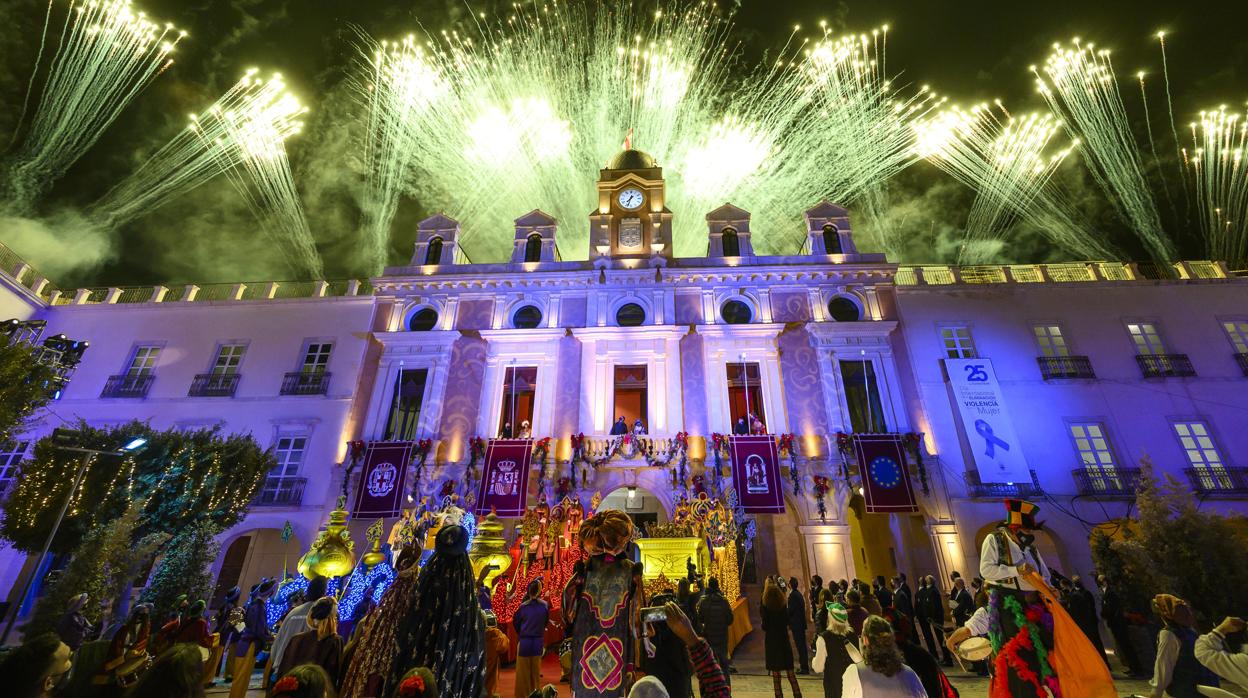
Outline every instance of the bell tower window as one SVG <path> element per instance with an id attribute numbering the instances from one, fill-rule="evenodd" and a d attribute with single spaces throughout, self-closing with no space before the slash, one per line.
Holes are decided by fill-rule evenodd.
<path id="1" fill-rule="evenodd" d="M 526 263 L 541 262 L 542 242 L 542 236 L 537 233 L 533 233 L 528 236 L 526 240 L 524 260 Z"/>
<path id="2" fill-rule="evenodd" d="M 825 254 L 841 254 L 842 250 L 839 232 L 834 225 L 828 224 L 823 226 L 822 232 L 825 249 Z"/>
<path id="3" fill-rule="evenodd" d="M 440 264 L 443 246 L 443 241 L 441 237 L 432 237 L 427 244 L 427 248 L 424 265 L 436 265 Z"/>
<path id="4" fill-rule="evenodd" d="M 722 254 L 726 257 L 740 257 L 740 244 L 737 232 L 731 228 L 725 228 L 721 233 Z"/>

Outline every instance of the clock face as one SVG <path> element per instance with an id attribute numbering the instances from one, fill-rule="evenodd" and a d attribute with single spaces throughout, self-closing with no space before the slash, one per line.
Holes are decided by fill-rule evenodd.
<path id="1" fill-rule="evenodd" d="M 618 196 L 619 204 L 624 208 L 630 210 L 636 209 L 641 206 L 644 198 L 643 194 L 639 189 L 630 188 L 622 191 Z"/>

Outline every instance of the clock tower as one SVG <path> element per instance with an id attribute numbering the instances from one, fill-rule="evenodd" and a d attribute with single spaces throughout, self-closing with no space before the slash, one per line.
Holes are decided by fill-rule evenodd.
<path id="1" fill-rule="evenodd" d="M 597 185 L 599 201 L 597 209 L 590 215 L 590 259 L 670 259 L 673 253 L 671 222 L 672 215 L 665 205 L 665 190 L 662 171 L 652 156 L 638 150 L 626 149 L 615 155 L 601 172 Z"/>

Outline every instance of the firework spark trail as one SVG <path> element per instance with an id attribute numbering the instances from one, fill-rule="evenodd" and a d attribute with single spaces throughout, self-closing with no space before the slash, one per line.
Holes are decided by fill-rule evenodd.
<path id="1" fill-rule="evenodd" d="M 28 211 L 38 197 L 99 139 L 104 130 L 117 118 L 125 107 L 158 75 L 172 63 L 169 54 L 185 33 L 151 20 L 134 9 L 130 0 L 91 0 L 71 3 L 29 130 L 14 157 L 10 174 L 13 204 Z"/>
<path id="2" fill-rule="evenodd" d="M 1245 150 L 1248 145 L 1248 116 L 1230 112 L 1223 106 L 1215 110 L 1202 111 L 1198 121 L 1190 124 L 1193 146 L 1191 153 L 1184 152 L 1185 168 L 1189 175 L 1196 194 L 1197 211 L 1207 253 L 1211 259 L 1242 260 L 1248 256 L 1248 174 L 1244 160 Z"/>
<path id="3" fill-rule="evenodd" d="M 289 263 L 297 270 L 319 277 L 321 267 L 294 187 L 283 141 L 300 131 L 306 110 L 289 91 L 279 75 L 261 79 L 253 68 L 208 109 L 191 117 L 191 123 L 94 204 L 89 213 L 103 228 L 114 228 L 143 215 L 225 172 L 281 245 Z"/>
<path id="4" fill-rule="evenodd" d="M 1032 67 L 1040 93 L 1053 111 L 1063 120 L 1071 134 L 1080 139 L 1087 164 L 1095 179 L 1151 255 L 1158 261 L 1167 262 L 1175 256 L 1173 246 L 1163 230 L 1155 202 L 1145 177 L 1108 51 L 1075 39 L 1069 47 L 1057 43 L 1042 68 Z"/>
<path id="5" fill-rule="evenodd" d="M 1141 101 L 1145 130 L 1147 135 L 1154 168 L 1161 180 L 1163 192 L 1166 198 L 1168 207 L 1173 215 L 1177 218 L 1178 214 L 1170 189 L 1169 181 L 1165 174 L 1165 170 L 1162 166 L 1156 146 L 1156 142 L 1152 130 L 1152 125 L 1144 79 L 1145 75 L 1144 71 L 1139 71 L 1136 75 L 1140 89 Z"/>
<path id="6" fill-rule="evenodd" d="M 966 223 L 965 243 L 959 254 L 961 263 L 980 264 L 989 262 L 998 247 L 995 243 L 1006 235 L 1015 222 L 1021 220 L 1031 224 L 1054 243 L 1069 251 L 1087 258 L 1100 259 L 1112 257 L 1109 250 L 1095 234 L 1082 226 L 1049 185 L 1052 175 L 1079 142 L 1057 149 L 1049 147 L 1063 124 L 1047 114 L 1010 115 L 998 101 L 995 109 L 985 103 L 968 109 L 947 107 L 914 124 L 916 154 L 928 159 L 941 169 L 977 192 Z"/>
<path id="7" fill-rule="evenodd" d="M 584 258 L 588 250 L 585 216 L 594 203 L 596 173 L 619 149 L 623 135 L 633 128 L 636 147 L 653 155 L 665 172 L 668 208 L 674 212 L 675 253 L 684 257 L 706 253 L 705 213 L 728 199 L 776 227 L 754 237 L 759 254 L 795 252 L 803 240 L 801 212 L 825 197 L 845 204 L 913 161 L 908 123 L 937 101 L 929 91 L 895 99 L 877 55 L 885 45 L 869 36 L 824 37 L 789 48 L 777 62 L 743 76 L 732 68 L 730 24 L 706 2 L 675 13 L 644 15 L 625 8 L 595 14 L 584 8 L 520 5 L 509 18 L 483 27 L 477 39 L 449 31 L 392 44 L 365 42 L 360 54 L 369 57 L 356 91 L 369 110 L 370 199 L 379 203 L 366 226 L 373 250 L 384 252 L 397 197 L 411 191 L 461 221 L 468 254 L 477 261 L 507 258 L 514 218 L 538 206 L 560 220 L 559 250 L 564 259 Z"/>

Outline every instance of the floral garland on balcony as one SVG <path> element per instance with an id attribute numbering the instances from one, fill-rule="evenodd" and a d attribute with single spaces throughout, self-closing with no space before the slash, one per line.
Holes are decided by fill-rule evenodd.
<path id="1" fill-rule="evenodd" d="M 688 432 L 681 431 L 676 434 L 675 439 L 677 446 L 672 453 L 670 451 L 666 462 L 670 463 L 676 452 L 680 453 L 678 465 L 674 466 L 671 471 L 672 479 L 672 491 L 676 492 L 683 489 L 686 497 L 689 493 L 688 482 L 687 449 L 688 443 Z M 647 463 L 653 465 L 648 455 Z"/>
<path id="2" fill-rule="evenodd" d="M 827 507 L 826 507 L 825 498 L 831 488 L 831 482 L 827 476 L 819 475 L 813 476 L 814 487 L 814 491 L 817 507 L 817 511 L 821 521 L 826 522 Z"/>
<path id="3" fill-rule="evenodd" d="M 848 463 L 848 458 L 852 452 L 852 438 L 848 433 L 838 431 L 836 434 L 836 442 L 837 450 L 841 457 L 842 475 L 842 479 L 848 481 L 849 476 Z"/>
<path id="4" fill-rule="evenodd" d="M 350 479 L 355 469 L 364 458 L 366 447 L 366 443 L 361 440 L 348 441 L 348 457 L 345 462 L 346 468 L 343 475 L 341 495 L 348 496 L 349 491 Z"/>
<path id="5" fill-rule="evenodd" d="M 415 452 L 416 458 L 416 463 L 415 484 L 419 483 L 423 474 L 423 469 L 431 452 L 433 443 L 431 439 L 421 439 L 416 444 Z"/>
<path id="6" fill-rule="evenodd" d="M 468 443 L 469 445 L 469 461 L 465 469 L 465 488 L 467 493 L 467 497 L 475 500 L 476 496 L 474 482 L 477 478 L 477 463 L 483 458 L 487 447 L 487 443 L 485 439 L 477 436 L 469 437 Z"/>
<path id="7" fill-rule="evenodd" d="M 712 471 L 712 495 L 718 499 L 724 492 L 722 478 L 722 453 L 726 449 L 729 442 L 729 436 L 724 434 L 717 433 L 713 433 L 711 439 L 711 448 L 714 458 L 714 465 Z"/>
<path id="8" fill-rule="evenodd" d="M 555 490 L 556 500 L 561 502 L 568 497 L 574 492 L 575 484 L 571 478 L 565 476 L 558 479 Z"/>
<path id="9" fill-rule="evenodd" d="M 694 497 L 699 497 L 703 495 L 707 495 L 706 482 L 706 478 L 704 474 L 693 475 L 692 482 L 692 490 Z"/>
<path id="10" fill-rule="evenodd" d="M 793 486 L 793 496 L 800 496 L 801 492 L 800 482 L 801 482 L 796 458 L 795 435 L 791 433 L 779 434 L 779 451 L 781 455 L 788 454 L 790 461 L 790 475 Z"/>
<path id="11" fill-rule="evenodd" d="M 684 431 L 676 434 L 677 447 L 666 451 L 666 458 L 656 454 L 652 444 L 648 447 L 643 441 L 632 434 L 619 435 L 609 438 L 605 454 L 594 459 L 587 452 L 585 435 L 581 433 L 574 434 L 570 437 L 572 450 L 570 465 L 573 469 L 573 478 L 575 478 L 575 463 L 583 463 L 594 469 L 600 468 L 617 456 L 629 459 L 641 456 L 649 467 L 666 467 L 679 457 L 683 464 L 687 448 L 688 436 Z M 587 474 L 582 474 L 583 480 L 587 479 Z M 682 465 L 682 470 L 688 466 Z"/>
<path id="12" fill-rule="evenodd" d="M 910 451 L 914 457 L 916 462 L 916 470 L 919 477 L 922 491 L 924 495 L 930 495 L 930 489 L 928 481 L 928 476 L 923 458 L 922 437 L 921 433 L 910 432 L 903 435 L 903 443 Z"/>
<path id="13" fill-rule="evenodd" d="M 547 466 L 550 454 L 551 437 L 545 437 L 535 442 L 533 454 L 538 460 L 538 472 L 537 491 L 539 499 L 544 499 Z"/>

